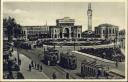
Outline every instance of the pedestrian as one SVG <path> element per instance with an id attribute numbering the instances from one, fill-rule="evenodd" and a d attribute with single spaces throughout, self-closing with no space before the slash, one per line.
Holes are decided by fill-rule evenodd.
<path id="1" fill-rule="evenodd" d="M 19 65 L 21 65 L 21 59 L 19 59 Z"/>
<path id="2" fill-rule="evenodd" d="M 37 70 L 39 70 L 39 64 L 37 64 Z"/>
<path id="3" fill-rule="evenodd" d="M 56 76 L 56 74 L 55 71 L 52 75 L 53 79 L 54 79 L 58 78 Z"/>
<path id="4" fill-rule="evenodd" d="M 29 71 L 31 71 L 31 64 L 29 64 Z"/>
<path id="5" fill-rule="evenodd" d="M 109 75 L 110 74 L 106 73 L 106 79 L 108 79 Z"/>
<path id="6" fill-rule="evenodd" d="M 69 73 L 66 73 L 66 79 L 69 79 Z"/>
<path id="7" fill-rule="evenodd" d="M 35 70 L 36 68 L 36 62 L 35 64 Z"/>
<path id="8" fill-rule="evenodd" d="M 100 78 L 99 77 L 99 70 L 97 70 L 96 73 L 96 79 Z"/>
<path id="9" fill-rule="evenodd" d="M 40 70 L 42 73 L 42 65 L 40 65 Z"/>
<path id="10" fill-rule="evenodd" d="M 32 60 L 31 63 L 32 67 L 34 67 L 34 64 Z"/>
<path id="11" fill-rule="evenodd" d="M 118 61 L 116 59 L 116 69 L 118 66 Z"/>
<path id="12" fill-rule="evenodd" d="M 17 59 L 15 57 L 15 62 L 17 62 Z"/>

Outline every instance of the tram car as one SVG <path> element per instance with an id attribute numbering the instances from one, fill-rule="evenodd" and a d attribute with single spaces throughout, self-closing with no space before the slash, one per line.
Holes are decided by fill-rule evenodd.
<path id="1" fill-rule="evenodd" d="M 55 48 L 47 48 L 46 52 L 45 50 L 44 53 L 44 63 L 48 65 L 52 65 L 51 66 L 55 65 L 59 63 L 59 51 L 54 49 Z"/>
<path id="2" fill-rule="evenodd" d="M 109 73 L 102 68 L 105 66 L 99 65 L 96 63 L 96 60 L 90 60 L 92 61 L 85 60 L 83 62 L 82 60 L 81 67 L 81 76 L 84 77 L 95 77 L 93 78 L 106 77 L 104 78 L 108 77 L 109 74 L 107 74 Z"/>
<path id="3" fill-rule="evenodd" d="M 72 55 L 69 55 L 69 53 L 61 53 L 60 56 L 60 61 L 59 65 L 64 68 L 71 69 L 73 70 L 77 68 L 77 60 L 76 56 Z"/>

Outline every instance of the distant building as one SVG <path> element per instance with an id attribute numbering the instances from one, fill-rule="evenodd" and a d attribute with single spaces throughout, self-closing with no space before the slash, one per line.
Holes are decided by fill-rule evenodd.
<path id="1" fill-rule="evenodd" d="M 25 40 L 34 40 L 40 38 L 47 38 L 48 36 L 49 31 L 49 27 L 45 25 L 43 26 L 22 26 L 22 38 Z"/>
<path id="2" fill-rule="evenodd" d="M 48 38 L 63 39 L 61 38 L 65 39 L 80 38 L 81 38 L 82 26 L 80 25 L 74 25 L 75 21 L 74 19 L 70 19 L 69 17 L 65 17 L 62 19 L 57 19 L 56 21 L 56 25 L 54 26 L 46 26 L 48 25 L 40 26 L 22 26 L 22 38 L 26 40 L 35 40 L 39 38 L 41 39 L 42 38 Z"/>
<path id="3" fill-rule="evenodd" d="M 95 28 L 95 35 L 102 39 L 105 39 L 113 41 L 117 41 L 118 34 L 119 30 L 118 26 L 113 25 L 109 24 L 102 24 L 96 27 Z"/>
<path id="4" fill-rule="evenodd" d="M 123 29 L 124 30 L 120 30 L 119 33 L 119 37 L 118 37 L 120 48 L 125 49 L 125 30 Z"/>
<path id="5" fill-rule="evenodd" d="M 51 38 L 58 38 L 56 39 L 61 38 L 69 39 L 76 38 L 81 38 L 82 26 L 80 25 L 73 25 L 75 24 L 75 20 L 68 17 L 65 17 L 61 19 L 57 19 L 56 22 L 56 26 L 49 26 L 49 30 Z"/>

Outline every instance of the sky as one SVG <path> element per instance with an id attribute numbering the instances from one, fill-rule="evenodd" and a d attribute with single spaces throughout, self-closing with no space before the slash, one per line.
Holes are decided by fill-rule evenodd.
<path id="1" fill-rule="evenodd" d="M 17 23 L 24 26 L 39 25 L 45 25 L 47 21 L 47 25 L 56 25 L 56 19 L 60 19 L 65 17 L 69 17 L 73 19 L 75 19 L 75 25 L 82 25 L 82 31 L 87 30 L 88 22 L 87 12 L 88 6 L 88 2 L 4 2 L 3 7 L 3 16 L 4 18 L 10 16 L 15 18 Z M 123 29 L 125 24 L 125 3 L 121 2 L 93 2 L 91 3 L 92 9 L 92 27 L 94 31 L 94 27 L 98 26 L 100 24 L 107 23 L 112 24 L 120 27 L 119 28 L 119 29 Z"/>

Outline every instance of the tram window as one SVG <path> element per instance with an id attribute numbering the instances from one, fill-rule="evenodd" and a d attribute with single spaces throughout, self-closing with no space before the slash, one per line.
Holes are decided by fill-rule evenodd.
<path id="1" fill-rule="evenodd" d="M 89 71 L 89 67 L 87 67 L 87 71 Z"/>
<path id="2" fill-rule="evenodd" d="M 75 60 L 73 60 L 72 63 L 75 63 Z"/>
<path id="3" fill-rule="evenodd" d="M 91 68 L 89 66 L 89 71 L 91 74 Z"/>
<path id="4" fill-rule="evenodd" d="M 57 58 L 54 56 L 53 59 L 54 60 Z"/>

